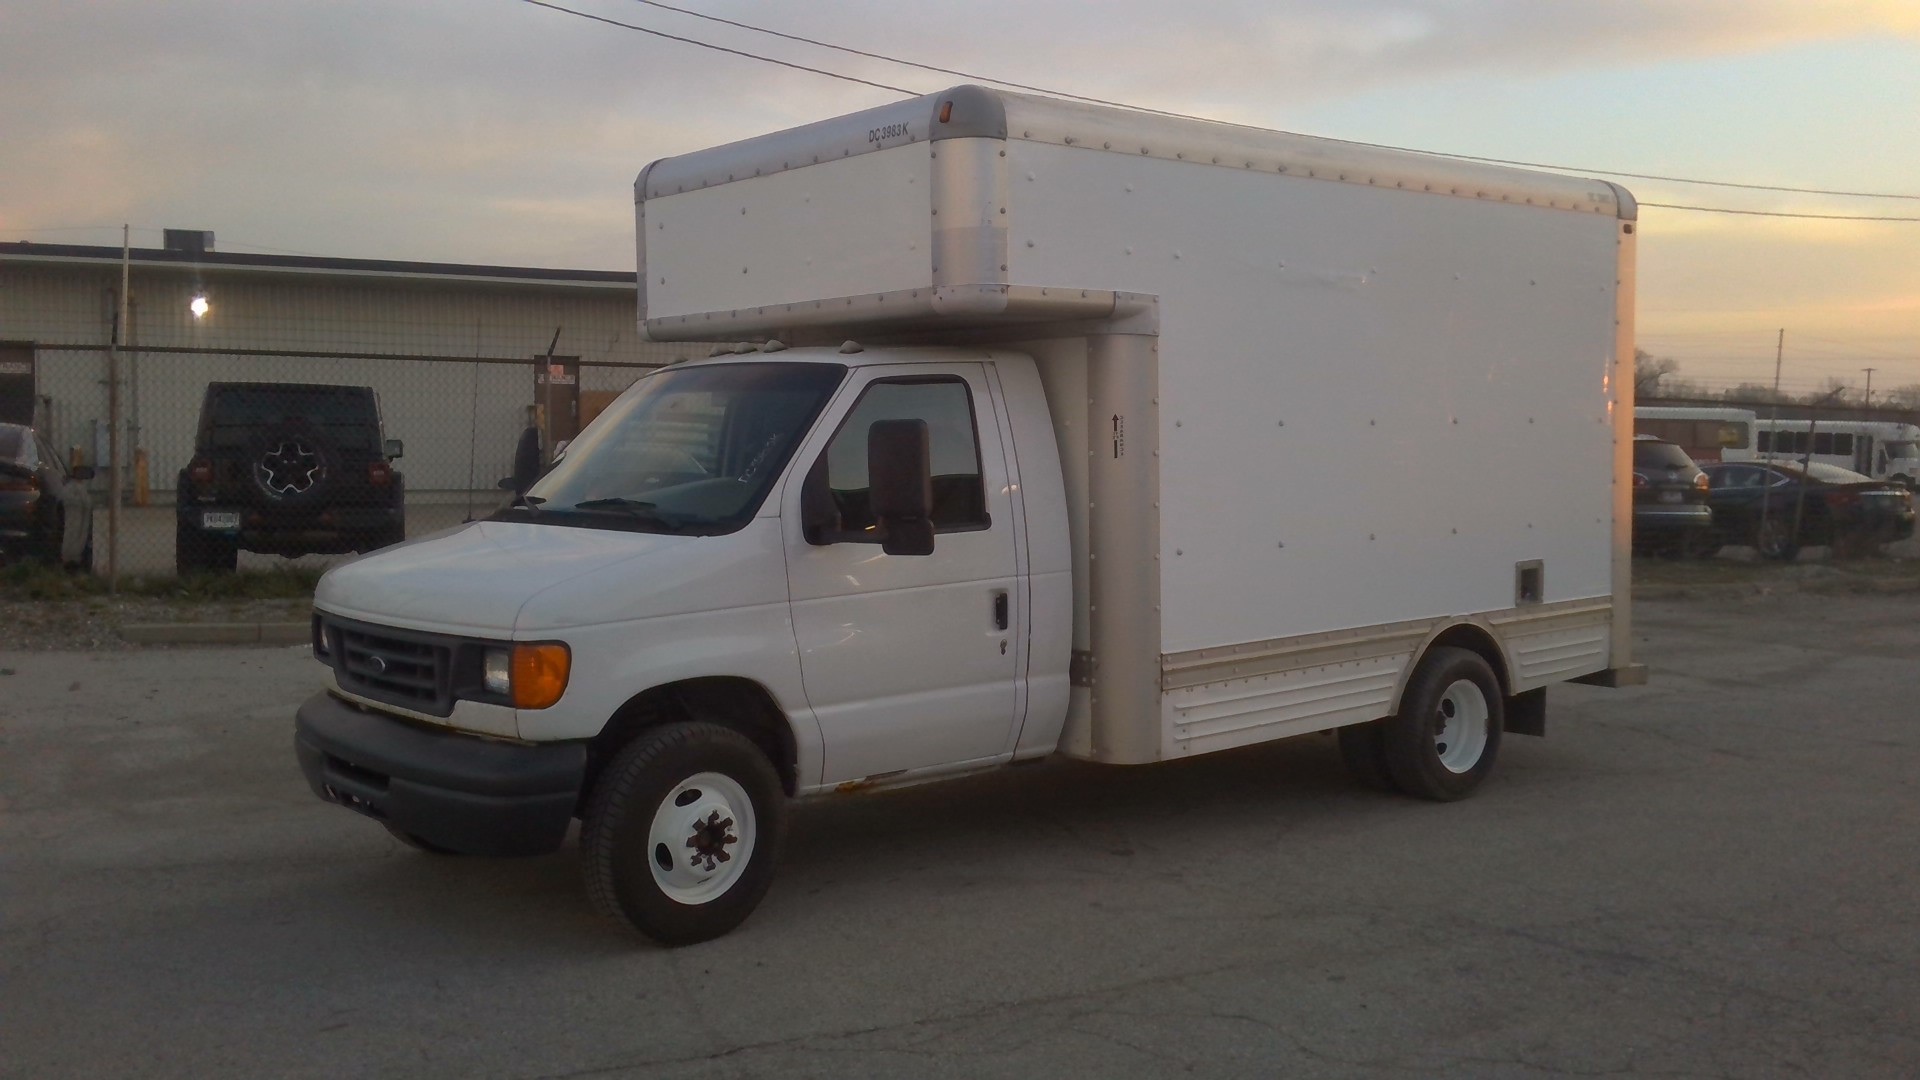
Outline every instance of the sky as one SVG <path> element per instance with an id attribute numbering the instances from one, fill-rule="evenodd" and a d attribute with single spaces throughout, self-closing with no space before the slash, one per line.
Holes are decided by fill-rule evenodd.
<path id="1" fill-rule="evenodd" d="M 93 0 L 0 0 L 0 240 L 111 244 L 129 222 L 137 246 L 158 246 L 161 226 L 213 230 L 220 250 L 629 270 L 633 266 L 631 180 L 647 161 L 895 100 L 899 94 L 672 42 L 512 0 Z M 1084 95 L 1315 135 L 1593 170 L 1914 196 L 1858 199 L 1618 177 L 1641 201 L 1759 211 L 1920 218 L 1920 0 L 1223 0 L 1173 5 L 1137 1 L 979 0 L 963 5 L 847 0 L 831 4 L 677 0 L 677 6 L 891 56 Z M 1832 378 L 1884 387 L 1920 383 L 1920 223 L 1789 219 L 1643 207 L 1640 230 L 1639 341 L 1709 388 L 1771 380 L 1778 331 L 1787 330 L 1783 386 L 1804 391 Z M 769 38 L 630 0 L 553 0 L 577 10 L 926 93 L 964 80 Z"/>

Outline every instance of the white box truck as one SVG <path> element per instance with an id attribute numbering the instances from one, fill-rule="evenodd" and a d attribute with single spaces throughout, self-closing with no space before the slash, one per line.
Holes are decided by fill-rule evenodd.
<path id="1" fill-rule="evenodd" d="M 1634 202 L 1617 186 L 1325 140 L 962 88 L 652 164 L 637 181 L 641 330 L 655 340 L 716 343 L 641 379 L 576 439 L 525 496 L 487 520 L 377 553 L 326 574 L 316 595 L 314 648 L 331 684 L 298 711 L 296 749 L 312 788 L 427 850 L 506 854 L 552 851 L 580 818 L 585 878 L 594 904 L 664 943 L 697 942 L 737 926 L 769 886 L 789 798 L 929 780 L 1053 754 L 1133 766 L 1337 728 L 1344 758 L 1363 782 L 1436 800 L 1464 797 L 1489 773 L 1504 734 L 1542 734 L 1545 687 L 1560 681 L 1634 682 L 1628 627 Z"/>

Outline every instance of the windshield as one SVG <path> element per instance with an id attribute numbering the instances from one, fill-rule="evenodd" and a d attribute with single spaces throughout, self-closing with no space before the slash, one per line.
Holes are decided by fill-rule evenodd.
<path id="1" fill-rule="evenodd" d="M 745 363 L 665 369 L 643 378 L 588 427 L 516 505 L 495 515 L 500 518 L 577 526 L 708 535 L 736 530 L 750 519 L 812 421 L 845 374 L 843 365 L 812 363 Z"/>
<path id="2" fill-rule="evenodd" d="M 243 446 L 259 428 L 277 425 L 295 418 L 324 428 L 337 442 L 354 449 L 370 449 L 379 422 L 372 392 L 360 387 L 293 384 L 281 386 L 241 384 L 214 387 L 208 410 L 209 443 L 215 447 Z"/>
<path id="3" fill-rule="evenodd" d="M 1920 444 L 1913 441 L 1890 441 L 1881 444 L 1885 453 L 1890 460 L 1910 459 L 1920 455 Z"/>

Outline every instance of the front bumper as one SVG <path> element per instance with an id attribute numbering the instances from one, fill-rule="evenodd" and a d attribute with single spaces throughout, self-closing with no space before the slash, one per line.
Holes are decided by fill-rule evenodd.
<path id="1" fill-rule="evenodd" d="M 585 743 L 516 744 L 431 728 L 350 704 L 324 692 L 305 701 L 296 714 L 295 749 L 302 770 L 316 795 L 450 850 L 477 855 L 538 855 L 560 847 L 578 803 L 588 756 Z"/>

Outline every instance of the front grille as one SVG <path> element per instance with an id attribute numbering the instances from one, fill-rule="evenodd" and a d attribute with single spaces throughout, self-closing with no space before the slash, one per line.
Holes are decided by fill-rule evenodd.
<path id="1" fill-rule="evenodd" d="M 437 716 L 450 715 L 453 702 L 453 657 L 459 640 L 448 636 L 371 625 L 322 616 L 322 639 L 327 654 L 322 658 L 332 666 L 342 689 L 370 699 Z"/>

